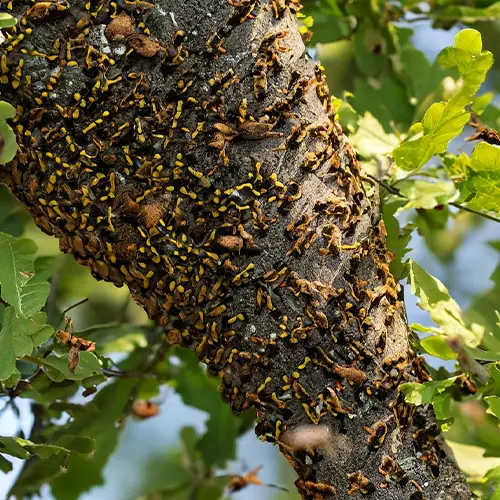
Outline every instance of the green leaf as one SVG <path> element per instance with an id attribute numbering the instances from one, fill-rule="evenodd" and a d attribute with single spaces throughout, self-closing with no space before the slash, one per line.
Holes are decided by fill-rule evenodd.
<path id="1" fill-rule="evenodd" d="M 201 458 L 201 454 L 198 449 L 199 435 L 194 427 L 188 426 L 190 427 L 183 427 L 180 432 L 180 437 L 182 442 L 184 446 L 184 450 L 189 463 L 191 465 L 197 464 Z"/>
<path id="2" fill-rule="evenodd" d="M 16 314 L 25 318 L 29 317 L 40 310 L 44 305 L 50 290 L 50 286 L 45 280 L 38 278 L 34 272 L 34 258 L 37 248 L 34 242 L 28 239 L 18 239 L 6 234 L 0 233 L 0 281 L 2 298 L 15 308 Z"/>
<path id="3" fill-rule="evenodd" d="M 389 268 L 397 280 L 403 276 L 404 266 L 402 261 L 407 253 L 412 250 L 408 247 L 411 237 L 411 233 L 414 229 L 410 224 L 401 229 L 398 219 L 395 216 L 397 211 L 405 202 L 401 200 L 397 199 L 390 202 L 384 201 L 382 207 L 383 219 L 387 233 L 386 244 L 387 248 L 391 251 L 394 257 Z"/>
<path id="4" fill-rule="evenodd" d="M 456 404 L 450 394 L 445 391 L 441 393 L 434 395 L 432 402 L 435 415 L 438 420 L 443 421 L 448 420 L 454 418 L 455 414 L 454 407 Z"/>
<path id="5" fill-rule="evenodd" d="M 7 13 L 0 13 L 0 29 L 5 28 L 3 29 L 12 27 L 16 25 L 17 21 L 13 16 Z M 0 117 L 1 119 L 1 114 Z"/>
<path id="6" fill-rule="evenodd" d="M 136 384 L 136 380 L 130 379 L 119 379 L 101 389 L 90 403 L 98 412 L 100 418 L 96 418 L 92 412 L 82 413 L 80 417 L 72 421 L 66 426 L 59 429 L 54 435 L 55 439 L 62 440 L 70 436 L 86 436 L 95 440 L 95 451 L 92 456 L 71 455 L 68 461 L 66 474 L 56 477 L 51 483 L 52 493 L 57 500 L 77 500 L 82 493 L 99 484 L 104 484 L 102 470 L 116 446 L 123 426 L 118 424 L 128 403 L 133 389 Z"/>
<path id="7" fill-rule="evenodd" d="M 445 340 L 444 336 L 440 335 L 435 335 L 424 338 L 420 342 L 421 347 L 429 354 L 444 360 L 452 360 L 457 358 L 457 354 L 449 347 Z"/>
<path id="8" fill-rule="evenodd" d="M 496 2 L 488 7 L 483 8 L 461 5 L 454 5 L 430 11 L 429 16 L 436 20 L 450 22 L 473 23 L 497 20 L 500 16 L 500 2 Z"/>
<path id="9" fill-rule="evenodd" d="M 337 114 L 336 118 L 339 122 L 344 130 L 346 130 L 350 135 L 356 132 L 358 128 L 359 116 L 352 106 L 347 100 L 352 94 L 346 92 L 344 95 L 344 99 L 342 99 L 335 97 L 332 99 L 332 103 L 335 110 Z"/>
<path id="10" fill-rule="evenodd" d="M 398 210 L 398 213 L 402 211 L 414 208 L 421 209 L 432 209 L 440 205 L 444 205 L 456 200 L 459 194 L 453 183 L 446 181 L 432 181 L 432 182 L 416 179 L 402 181 L 399 185 L 399 192 L 408 200 L 406 204 Z"/>
<path id="11" fill-rule="evenodd" d="M 204 483 L 201 487 L 197 489 L 196 500 L 220 500 L 223 496 L 223 492 L 228 481 L 227 477 L 219 477 L 217 478 L 210 479 Z"/>
<path id="12" fill-rule="evenodd" d="M 497 311 L 500 303 L 500 265 L 497 266 L 490 278 L 493 283 L 492 287 L 473 298 L 467 312 L 467 318 L 471 321 L 484 325 L 486 329 L 486 333 L 481 340 L 481 349 L 469 350 L 476 359 L 495 361 L 500 360 L 500 327 L 498 323 L 498 315 Z M 489 245 L 500 252 L 500 242 L 493 242 Z"/>
<path id="13" fill-rule="evenodd" d="M 387 60 L 384 54 L 385 50 L 385 41 L 383 35 L 380 30 L 365 18 L 365 20 L 359 23 L 354 35 L 355 55 L 358 68 L 368 77 L 378 76 L 383 70 Z"/>
<path id="14" fill-rule="evenodd" d="M 31 355 L 35 347 L 49 338 L 53 332 L 53 328 L 46 324 L 46 313 L 37 313 L 30 319 L 16 317 L 13 307 L 7 307 L 5 310 L 2 325 L 0 332 L 0 380 L 4 380 L 10 377 L 16 370 L 16 358 Z"/>
<path id="15" fill-rule="evenodd" d="M 486 125 L 496 130 L 500 129 L 500 109 L 493 105 L 488 105 L 483 111 L 481 115 L 481 121 Z"/>
<path id="16" fill-rule="evenodd" d="M 461 470 L 468 476 L 481 478 L 489 471 L 496 471 L 492 468 L 497 466 L 500 471 L 500 459 L 495 457 L 485 457 L 484 454 L 485 450 L 484 447 L 457 442 L 447 439 L 446 441 L 451 448 Z"/>
<path id="17" fill-rule="evenodd" d="M 6 120 L 15 117 L 16 111 L 14 107 L 4 101 L 0 101 L 0 165 L 8 163 L 13 159 L 17 152 L 17 144 L 15 134 L 9 125 Z M 1 24 L 2 20 L 0 17 L 0 28 Z"/>
<path id="18" fill-rule="evenodd" d="M 423 121 L 423 136 L 403 143 L 393 151 L 393 156 L 398 166 L 407 170 L 417 170 L 426 164 L 433 156 L 445 152 L 450 141 L 461 133 L 470 116 L 466 108 L 473 100 L 476 93 L 479 89 L 493 63 L 493 57 L 490 52 L 482 51 L 481 34 L 475 30 L 467 29 L 456 34 L 454 47 L 448 47 L 441 52 L 438 59 L 443 68 L 458 68 L 463 83 L 459 91 L 445 103 L 441 102 L 432 104 L 425 114 Z"/>
<path id="19" fill-rule="evenodd" d="M 472 111 L 479 116 L 483 113 L 487 106 L 490 105 L 495 95 L 493 92 L 487 92 L 479 96 L 475 97 L 474 101 L 471 107 Z"/>
<path id="20" fill-rule="evenodd" d="M 41 372 L 31 381 L 31 388 L 21 393 L 20 397 L 28 399 L 32 399 L 39 404 L 47 406 L 58 400 L 65 399 L 73 396 L 78 389 L 78 385 L 72 381 L 65 380 L 64 382 L 60 383 L 53 382 L 45 373 Z"/>
<path id="21" fill-rule="evenodd" d="M 390 153 L 399 142 L 395 135 L 386 133 L 380 123 L 374 116 L 367 112 L 363 116 L 359 118 L 358 124 L 358 128 L 355 134 L 350 137 L 350 140 L 355 147 L 358 153 L 362 155 L 365 159 L 376 158 Z"/>
<path id="22" fill-rule="evenodd" d="M 447 263 L 452 261 L 457 250 L 468 234 L 468 230 L 472 228 L 474 220 L 468 213 L 463 212 L 459 212 L 455 217 L 450 210 L 448 205 L 432 210 L 418 210 L 415 215 L 414 223 L 418 229 L 419 235 L 423 237 L 427 247 L 442 263 Z"/>
<path id="23" fill-rule="evenodd" d="M 229 460 L 236 459 L 236 447 L 237 425 L 235 416 L 229 411 L 224 410 L 225 405 L 220 407 L 218 413 L 212 413 L 207 423 L 206 431 L 198 445 L 200 451 L 207 467 L 219 467 L 224 468 Z M 224 432 L 220 431 L 224 428 Z M 228 435 L 225 434 L 228 430 Z"/>
<path id="24" fill-rule="evenodd" d="M 412 293 L 419 299 L 418 306 L 424 310 L 428 311 L 435 324 L 441 327 L 443 335 L 451 337 L 458 337 L 463 340 L 465 344 L 474 347 L 478 345 L 483 336 L 484 328 L 477 324 L 466 325 L 461 309 L 454 299 L 451 298 L 447 289 L 438 279 L 430 275 L 420 266 L 410 259 L 407 264 L 408 278 L 411 288 Z"/>
<path id="25" fill-rule="evenodd" d="M 392 65 L 395 72 L 405 82 L 408 100 L 417 107 L 415 113 L 419 119 L 429 104 L 437 99 L 442 93 L 441 84 L 444 78 L 450 74 L 450 70 L 444 70 L 436 60 L 432 65 L 423 52 L 419 50 L 413 45 L 412 40 L 413 30 L 406 27 L 400 27 L 390 23 L 386 26 L 395 49 L 395 54 L 391 55 Z M 425 109 L 421 109 L 425 104 Z"/>
<path id="26" fill-rule="evenodd" d="M 411 123 L 414 113 L 414 107 L 408 101 L 406 90 L 400 82 L 388 76 L 383 76 L 376 87 L 371 84 L 367 79 L 357 79 L 355 87 L 353 105 L 356 110 L 361 114 L 368 112 L 376 118 L 380 123 L 385 131 L 390 134 L 396 130 L 401 131 L 406 130 Z"/>
<path id="27" fill-rule="evenodd" d="M 227 461 L 236 458 L 236 438 L 238 434 L 238 423 L 236 418 L 231 412 L 228 405 L 223 402 L 218 391 L 218 381 L 204 372 L 201 368 L 199 362 L 191 352 L 179 352 L 179 356 L 184 362 L 184 368 L 177 378 L 176 390 L 182 398 L 184 403 L 207 412 L 210 416 L 207 426 L 207 431 L 199 443 L 198 448 L 201 452 L 207 467 L 215 466 L 224 467 Z M 225 433 L 219 432 L 222 427 Z"/>
<path id="28" fill-rule="evenodd" d="M 487 472 L 485 476 L 488 481 L 489 482 L 493 484 L 495 488 L 490 500 L 499 500 L 500 498 L 498 494 L 500 491 L 500 465 L 496 467 L 491 469 Z"/>
<path id="29" fill-rule="evenodd" d="M 24 208 L 16 198 L 12 195 L 10 191 L 6 186 L 0 185 L 0 233 L 6 233 L 12 236 L 18 237 L 22 235 L 23 232 L 26 212 Z"/>
<path id="30" fill-rule="evenodd" d="M 484 142 L 480 142 L 475 146 L 470 159 L 470 168 L 471 174 L 469 178 L 460 185 L 467 207 L 484 212 L 490 211 L 500 213 L 500 149 L 497 147 Z"/>
<path id="31" fill-rule="evenodd" d="M 45 368 L 48 376 L 56 382 L 61 382 L 64 380 L 70 380 L 81 381 L 88 378 L 102 373 L 102 367 L 100 361 L 93 353 L 85 351 L 81 351 L 79 364 L 76 368 L 74 373 L 70 373 L 68 366 L 68 353 L 60 356 L 52 354 L 45 358 L 29 358 L 30 361 L 36 363 Z"/>
<path id="32" fill-rule="evenodd" d="M 17 458 L 26 459 L 36 454 L 42 459 L 46 459 L 54 455 L 62 452 L 68 454 L 74 452 L 88 454 L 93 450 L 93 442 L 90 438 L 80 437 L 74 442 L 77 448 L 67 448 L 62 446 L 51 444 L 45 444 L 35 443 L 31 441 L 17 437 L 4 437 L 0 436 L 0 452 L 6 454 L 11 455 Z"/>
<path id="33" fill-rule="evenodd" d="M 488 396 L 483 399 L 488 403 L 488 408 L 487 413 L 489 413 L 500 419 L 500 397 L 498 396 Z"/>
<path id="34" fill-rule="evenodd" d="M 399 390 L 404 394 L 406 401 L 417 406 L 431 403 L 435 395 L 443 393 L 447 388 L 453 385 L 457 377 L 452 377 L 441 381 L 436 381 L 421 383 L 404 383 L 399 386 Z"/>
<path id="35" fill-rule="evenodd" d="M 2 455 L 0 455 L 0 471 L 6 473 L 11 472 L 13 468 L 13 464 Z"/>
<path id="36" fill-rule="evenodd" d="M 129 497 L 134 498 L 141 494 L 145 495 L 148 493 L 163 493 L 159 498 L 178 500 L 188 500 L 193 498 L 191 485 L 193 484 L 194 480 L 198 481 L 202 478 L 197 476 L 197 471 L 192 469 L 193 461 L 186 464 L 185 457 L 177 450 L 173 450 L 169 449 L 160 454 L 155 454 L 149 457 L 141 472 L 141 484 L 136 485 L 136 489 Z"/>
<path id="37" fill-rule="evenodd" d="M 326 2 L 322 2 L 319 6 L 310 2 L 304 4 L 304 13 L 313 17 L 314 21 L 312 44 L 324 44 L 347 38 L 351 32 L 353 27 L 352 24 L 345 14 L 332 0 Z"/>

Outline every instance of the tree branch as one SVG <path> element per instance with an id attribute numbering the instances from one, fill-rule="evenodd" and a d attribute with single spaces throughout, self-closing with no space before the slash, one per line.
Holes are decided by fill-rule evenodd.
<path id="1" fill-rule="evenodd" d="M 402 382 L 428 379 L 424 367 L 409 348 L 404 306 L 398 299 L 399 286 L 391 275 L 378 209 L 365 196 L 355 155 L 336 123 L 324 74 L 308 57 L 293 15 L 298 9 L 297 0 L 159 0 L 153 3 L 74 0 L 70 9 L 47 9 L 28 0 L 16 0 L 13 12 L 20 21 L 9 42 L 0 47 L 8 56 L 8 83 L 0 83 L 1 95 L 18 108 L 16 128 L 20 150 L 12 167 L 12 189 L 44 231 L 59 238 L 61 248 L 92 269 L 95 277 L 128 286 L 133 297 L 166 332 L 168 342 L 189 348 L 221 379 L 221 393 L 236 414 L 254 406 L 258 409 L 257 435 L 277 444 L 298 475 L 297 486 L 304 499 L 349 499 L 354 492 L 369 493 L 373 499 L 407 498 L 468 499 L 471 494 L 464 478 L 435 438 L 438 429 L 429 410 L 406 405 L 396 387 Z M 327 428 L 326 441 L 304 449 L 285 445 L 287 433 L 299 431 L 308 424 Z"/>

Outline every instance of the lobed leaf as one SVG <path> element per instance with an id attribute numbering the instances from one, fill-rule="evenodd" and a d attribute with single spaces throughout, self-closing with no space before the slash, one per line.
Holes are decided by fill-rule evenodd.
<path id="1" fill-rule="evenodd" d="M 34 259 L 37 248 L 35 243 L 28 239 L 18 239 L 0 232 L 0 273 L 1 297 L 14 308 L 17 315 L 26 318 L 32 316 L 42 308 L 48 296 L 50 289 L 49 283 L 35 274 Z"/>
<path id="2" fill-rule="evenodd" d="M 53 332 L 52 326 L 46 324 L 46 314 L 40 312 L 29 318 L 16 317 L 13 307 L 6 307 L 3 316 L 2 327 L 0 331 L 0 380 L 5 380 L 17 372 L 16 365 L 16 358 L 31 355 L 35 347 L 49 339 Z"/>
<path id="3" fill-rule="evenodd" d="M 480 87 L 493 63 L 493 55 L 487 51 L 482 51 L 482 43 L 480 33 L 472 29 L 461 30 L 456 36 L 454 47 L 445 48 L 437 58 L 443 68 L 457 68 L 463 81 L 462 88 L 446 102 L 438 102 L 431 105 L 425 114 L 422 122 L 423 128 L 423 134 L 417 138 L 403 143 L 393 151 L 393 156 L 398 166 L 406 170 L 417 170 L 422 167 L 434 156 L 445 152 L 450 141 L 461 133 L 471 114 L 465 108 L 473 102 L 474 97 Z"/>
<path id="4" fill-rule="evenodd" d="M 447 289 L 438 279 L 430 275 L 419 265 L 410 259 L 407 264 L 408 279 L 410 284 L 412 293 L 419 299 L 418 306 L 424 310 L 428 311 L 435 324 L 441 327 L 443 335 L 451 337 L 459 337 L 466 345 L 474 347 L 480 343 L 484 333 L 484 327 L 474 323 L 470 325 L 466 324 L 460 307 L 455 300 L 451 298 Z"/>
<path id="5" fill-rule="evenodd" d="M 467 207 L 480 211 L 500 213 L 500 148 L 484 142 L 479 142 L 475 147 L 470 158 L 470 177 L 460 185 Z"/>
<path id="6" fill-rule="evenodd" d="M 399 190 L 401 195 L 405 197 L 408 201 L 403 207 L 399 208 L 397 213 L 414 208 L 419 209 L 432 209 L 438 206 L 447 204 L 457 199 L 459 193 L 452 182 L 442 180 L 428 181 L 417 179 L 409 179 L 399 183 Z"/>

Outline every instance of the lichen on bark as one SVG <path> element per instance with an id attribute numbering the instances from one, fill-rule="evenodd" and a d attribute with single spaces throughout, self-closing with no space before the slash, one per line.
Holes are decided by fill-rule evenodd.
<path id="1" fill-rule="evenodd" d="M 437 441 L 438 429 L 429 410 L 406 405 L 396 387 L 402 382 L 429 378 L 421 360 L 411 351 L 400 287 L 389 272 L 390 255 L 384 245 L 385 232 L 376 200 L 367 198 L 354 153 L 337 122 L 321 65 L 310 60 L 293 15 L 300 9 L 297 0 L 197 0 L 177 1 L 87 0 L 41 2 L 1 0 L 20 21 L 1 48 L 0 93 L 18 109 L 14 123 L 19 145 L 18 155 L 2 174 L 42 230 L 59 238 L 61 251 L 72 252 L 79 263 L 90 267 L 94 277 L 128 287 L 134 299 L 165 329 L 167 342 L 189 348 L 221 380 L 221 393 L 236 414 L 255 405 L 258 416 L 256 432 L 263 439 L 276 443 L 298 474 L 297 487 L 305 499 L 348 498 L 357 492 L 378 499 L 465 499 L 471 496 L 464 479 Z M 289 437 L 308 424 L 325 430 L 323 442 L 297 447 Z"/>

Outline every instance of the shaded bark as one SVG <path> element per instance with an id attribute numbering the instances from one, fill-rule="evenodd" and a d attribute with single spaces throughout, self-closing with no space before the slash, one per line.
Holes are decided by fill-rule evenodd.
<path id="1" fill-rule="evenodd" d="M 276 444 L 298 474 L 297 487 L 305 499 L 347 498 L 356 493 L 379 499 L 466 499 L 472 497 L 464 478 L 436 440 L 438 430 L 430 410 L 408 406 L 396 390 L 400 382 L 428 379 L 424 366 L 409 348 L 409 333 L 399 286 L 388 271 L 390 256 L 384 245 L 384 230 L 376 200 L 365 195 L 355 155 L 335 120 L 328 89 L 320 66 L 309 59 L 293 15 L 299 6 L 294 0 L 159 0 L 155 2 L 111 0 L 39 2 L 16 0 L 13 13 L 21 22 L 3 47 L 0 93 L 19 110 L 15 125 L 20 146 L 18 157 L 8 166 L 8 183 L 42 230 L 59 238 L 61 251 L 72 252 L 79 263 L 89 266 L 96 278 L 128 286 L 134 299 L 165 329 L 168 342 L 190 348 L 221 380 L 221 393 L 236 414 L 254 406 L 258 409 L 257 435 Z"/>

